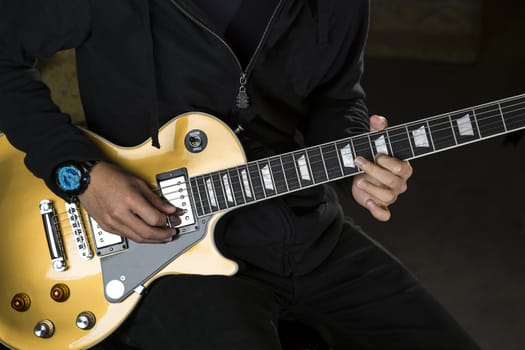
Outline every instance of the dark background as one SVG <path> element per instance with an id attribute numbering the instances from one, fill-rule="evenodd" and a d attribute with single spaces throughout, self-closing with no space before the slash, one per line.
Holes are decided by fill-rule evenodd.
<path id="1" fill-rule="evenodd" d="M 344 198 L 345 212 L 357 219 L 366 231 L 401 259 L 410 268 L 480 344 L 486 350 L 525 350 L 525 152 L 525 137 L 515 144 L 513 138 L 501 136 L 496 138 L 411 161 L 415 172 L 409 184 L 409 189 L 392 208 L 393 218 L 387 223 L 376 222 L 349 198 Z M 417 51 L 411 58 L 409 53 L 390 53 L 390 59 L 378 54 L 368 54 L 363 84 L 367 92 L 370 112 L 387 116 L 391 125 L 444 113 L 525 92 L 525 3 L 518 1 L 484 1 L 481 14 L 479 41 L 472 40 L 460 48 L 476 54 L 447 62 L 447 42 L 435 40 L 437 47 L 435 57 L 417 58 Z M 370 41 L 373 45 L 382 37 L 371 32 Z M 411 36 L 409 32 L 399 34 L 400 38 L 409 40 Z M 419 46 L 430 45 L 428 41 Z"/>

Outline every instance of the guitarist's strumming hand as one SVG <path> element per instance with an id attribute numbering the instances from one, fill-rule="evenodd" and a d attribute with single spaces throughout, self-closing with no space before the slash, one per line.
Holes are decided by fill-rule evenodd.
<path id="1" fill-rule="evenodd" d="M 376 164 L 361 157 L 356 157 L 355 163 L 365 172 L 354 177 L 352 187 L 352 194 L 357 203 L 369 210 L 373 217 L 381 221 L 388 221 L 391 216 L 389 206 L 395 202 L 400 194 L 404 193 L 407 189 L 407 181 L 413 173 L 412 168 L 409 163 L 386 155 L 376 156 Z M 387 128 L 387 120 L 383 117 L 374 115 L 370 117 L 370 131 L 378 131 Z"/>
<path id="2" fill-rule="evenodd" d="M 95 165 L 90 174 L 91 179 L 88 187 L 84 193 L 79 196 L 81 204 L 103 229 L 109 232 L 118 234 L 139 243 L 157 243 L 170 241 L 177 232 L 176 228 L 170 228 L 166 226 L 168 215 L 173 226 L 180 224 L 179 216 L 183 214 L 182 209 L 178 209 L 163 200 L 158 196 L 141 180 L 113 164 L 106 162 L 100 162 Z"/>

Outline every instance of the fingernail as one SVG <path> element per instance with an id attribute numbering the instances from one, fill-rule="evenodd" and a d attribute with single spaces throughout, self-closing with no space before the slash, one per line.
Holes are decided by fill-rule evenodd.
<path id="1" fill-rule="evenodd" d="M 354 161 L 357 166 L 361 167 L 364 163 L 364 159 L 361 157 L 356 157 Z"/>

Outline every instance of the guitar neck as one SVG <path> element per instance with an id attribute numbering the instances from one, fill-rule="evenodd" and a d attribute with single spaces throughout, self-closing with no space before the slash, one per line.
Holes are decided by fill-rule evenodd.
<path id="1" fill-rule="evenodd" d="M 476 106 L 391 127 L 381 131 L 368 133 L 254 161 L 235 167 L 197 176 L 190 178 L 191 191 L 198 216 L 204 216 L 224 210 L 247 205 L 321 184 L 352 176 L 362 172 L 353 161 L 358 155 L 373 161 L 377 154 L 385 154 L 404 160 L 408 160 L 432 154 L 519 130 L 525 129 L 525 94 L 524 94 Z"/>

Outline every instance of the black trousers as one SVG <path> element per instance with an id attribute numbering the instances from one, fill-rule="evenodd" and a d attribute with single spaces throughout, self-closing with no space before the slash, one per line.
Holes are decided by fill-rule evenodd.
<path id="1" fill-rule="evenodd" d="M 184 275 L 164 277 L 156 281 L 129 319 L 111 339 L 142 350 L 179 349 L 277 350 L 281 348 L 277 330 L 278 321 L 292 319 L 316 329 L 333 350 L 381 349 L 426 350 L 434 349 L 461 350 L 480 349 L 443 308 L 398 261 L 356 228 L 348 224 L 335 251 L 322 265 L 308 275 L 297 277 L 277 276 L 253 267 L 232 277 L 216 276 L 209 277 Z"/>

